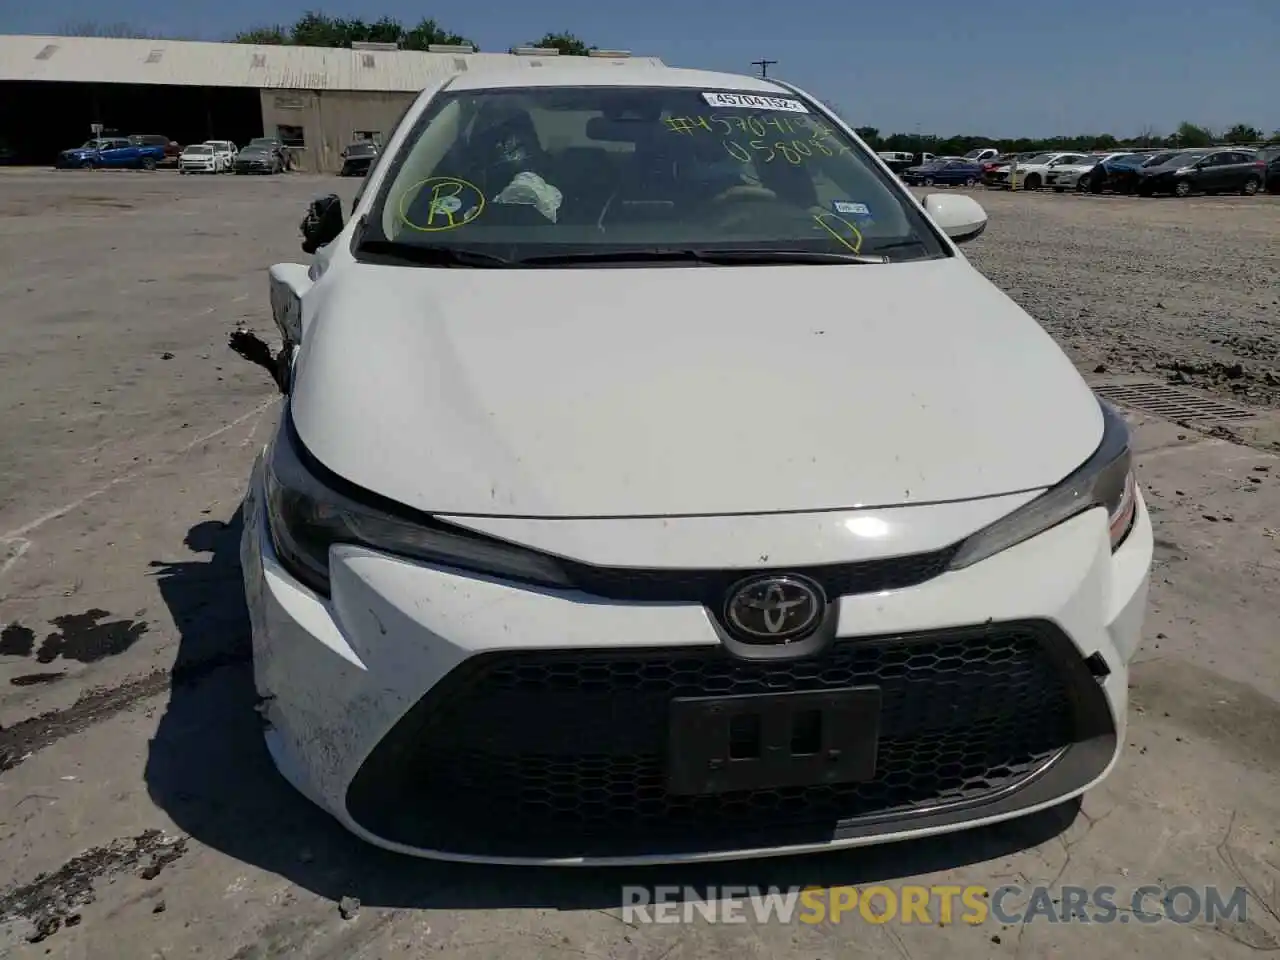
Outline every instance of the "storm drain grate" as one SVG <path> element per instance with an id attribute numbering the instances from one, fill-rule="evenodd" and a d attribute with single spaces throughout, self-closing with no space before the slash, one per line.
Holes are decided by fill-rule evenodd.
<path id="1" fill-rule="evenodd" d="M 1094 391 L 1105 400 L 1172 420 L 1207 420 L 1230 421 L 1252 419 L 1258 416 L 1257 412 L 1224 403 L 1158 383 L 1127 383 L 1123 384 L 1100 384 L 1093 387 Z"/>

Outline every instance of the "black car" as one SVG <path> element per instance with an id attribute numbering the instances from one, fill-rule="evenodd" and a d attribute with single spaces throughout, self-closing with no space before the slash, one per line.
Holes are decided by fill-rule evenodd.
<path id="1" fill-rule="evenodd" d="M 239 151 L 233 164 L 234 174 L 276 174 L 288 168 L 288 164 L 283 143 L 273 138 L 255 138 Z"/>
<path id="2" fill-rule="evenodd" d="M 1156 157 L 1137 170 L 1136 192 L 1143 196 L 1166 194 L 1183 197 L 1196 193 L 1212 194 L 1229 192 L 1253 195 L 1263 187 L 1267 164 L 1259 159 L 1255 151 L 1242 148 L 1207 148 L 1180 151 Z"/>
<path id="3" fill-rule="evenodd" d="M 379 155 L 379 149 L 376 143 L 366 140 L 353 143 L 346 147 L 342 152 L 343 164 L 340 172 L 341 176 L 366 176 Z"/>

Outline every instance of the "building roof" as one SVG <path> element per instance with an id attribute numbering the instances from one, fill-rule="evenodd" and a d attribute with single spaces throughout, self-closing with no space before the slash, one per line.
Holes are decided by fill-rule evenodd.
<path id="1" fill-rule="evenodd" d="M 81 82 L 273 89 L 418 92 L 452 73 L 494 69 L 529 69 L 551 63 L 571 69 L 592 69 L 617 64 L 640 67 L 663 66 L 658 58 L 541 57 L 503 53 L 441 53 L 138 39 L 1 35 L 0 40 L 0 80 Z"/>
<path id="2" fill-rule="evenodd" d="M 638 81 L 633 71 L 593 71 L 585 78 L 575 62 L 585 59 L 580 57 L 561 57 L 548 60 L 545 67 L 532 74 L 522 70 L 511 69 L 486 73 L 470 73 L 454 81 L 449 90 L 479 89 L 491 87 L 558 86 L 577 83 L 586 86 L 610 86 L 642 83 L 649 86 L 741 91 L 776 97 L 794 97 L 790 90 L 769 80 L 754 76 L 667 67 L 655 60 L 651 65 L 663 68 Z"/>

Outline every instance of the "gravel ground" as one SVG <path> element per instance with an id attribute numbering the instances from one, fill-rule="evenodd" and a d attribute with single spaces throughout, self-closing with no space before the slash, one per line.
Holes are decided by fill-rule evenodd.
<path id="1" fill-rule="evenodd" d="M 1143 373 L 1196 387 L 1253 406 L 1280 406 L 1280 197 L 1206 197 L 1183 200 L 982 191 L 974 192 L 991 217 L 990 231 L 965 249 L 972 262 L 1049 329 L 1082 368 L 1100 373 Z"/>
<path id="2" fill-rule="evenodd" d="M 865 852 L 684 871 L 519 871 L 423 863 L 369 849 L 294 793 L 268 762 L 255 712 L 247 615 L 238 565 L 239 506 L 252 457 L 274 425 L 279 400 L 263 372 L 229 353 L 226 336 L 241 324 L 270 335 L 265 267 L 302 258 L 296 227 L 310 196 L 335 189 L 348 201 L 359 182 L 306 176 L 250 178 L 0 170 L 0 480 L 0 957 L 381 960 L 441 955 L 462 960 L 717 960 L 742 957 L 990 960 L 1069 956 L 1236 960 L 1280 950 L 1280 799 L 1280 662 L 1275 655 L 1275 576 L 1280 567 L 1280 458 L 1135 413 L 1137 458 L 1158 538 L 1146 643 L 1132 666 L 1128 747 L 1110 778 L 1079 802 L 1001 827 Z M 993 218 L 987 235 L 966 248 L 975 262 L 1045 323 L 1087 371 L 1174 373 L 1158 363 L 1194 366 L 1187 379 L 1260 402 L 1275 353 L 1276 200 L 1143 201 L 978 193 Z M 861 924 L 632 925 L 620 915 L 621 884 L 873 884 L 1114 885 L 1122 897 L 1140 884 L 1248 887 L 1249 917 L 1212 924 Z"/>

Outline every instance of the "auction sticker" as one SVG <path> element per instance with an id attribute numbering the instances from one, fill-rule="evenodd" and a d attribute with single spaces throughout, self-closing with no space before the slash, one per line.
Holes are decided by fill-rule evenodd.
<path id="1" fill-rule="evenodd" d="M 845 201 L 834 201 L 833 208 L 835 213 L 843 215 L 851 215 L 861 217 L 870 217 L 871 215 L 869 208 L 866 204 L 857 202 Z"/>
<path id="2" fill-rule="evenodd" d="M 801 101 L 794 99 L 739 93 L 705 92 L 701 95 L 711 107 L 757 109 L 801 113 L 810 113 Z"/>

